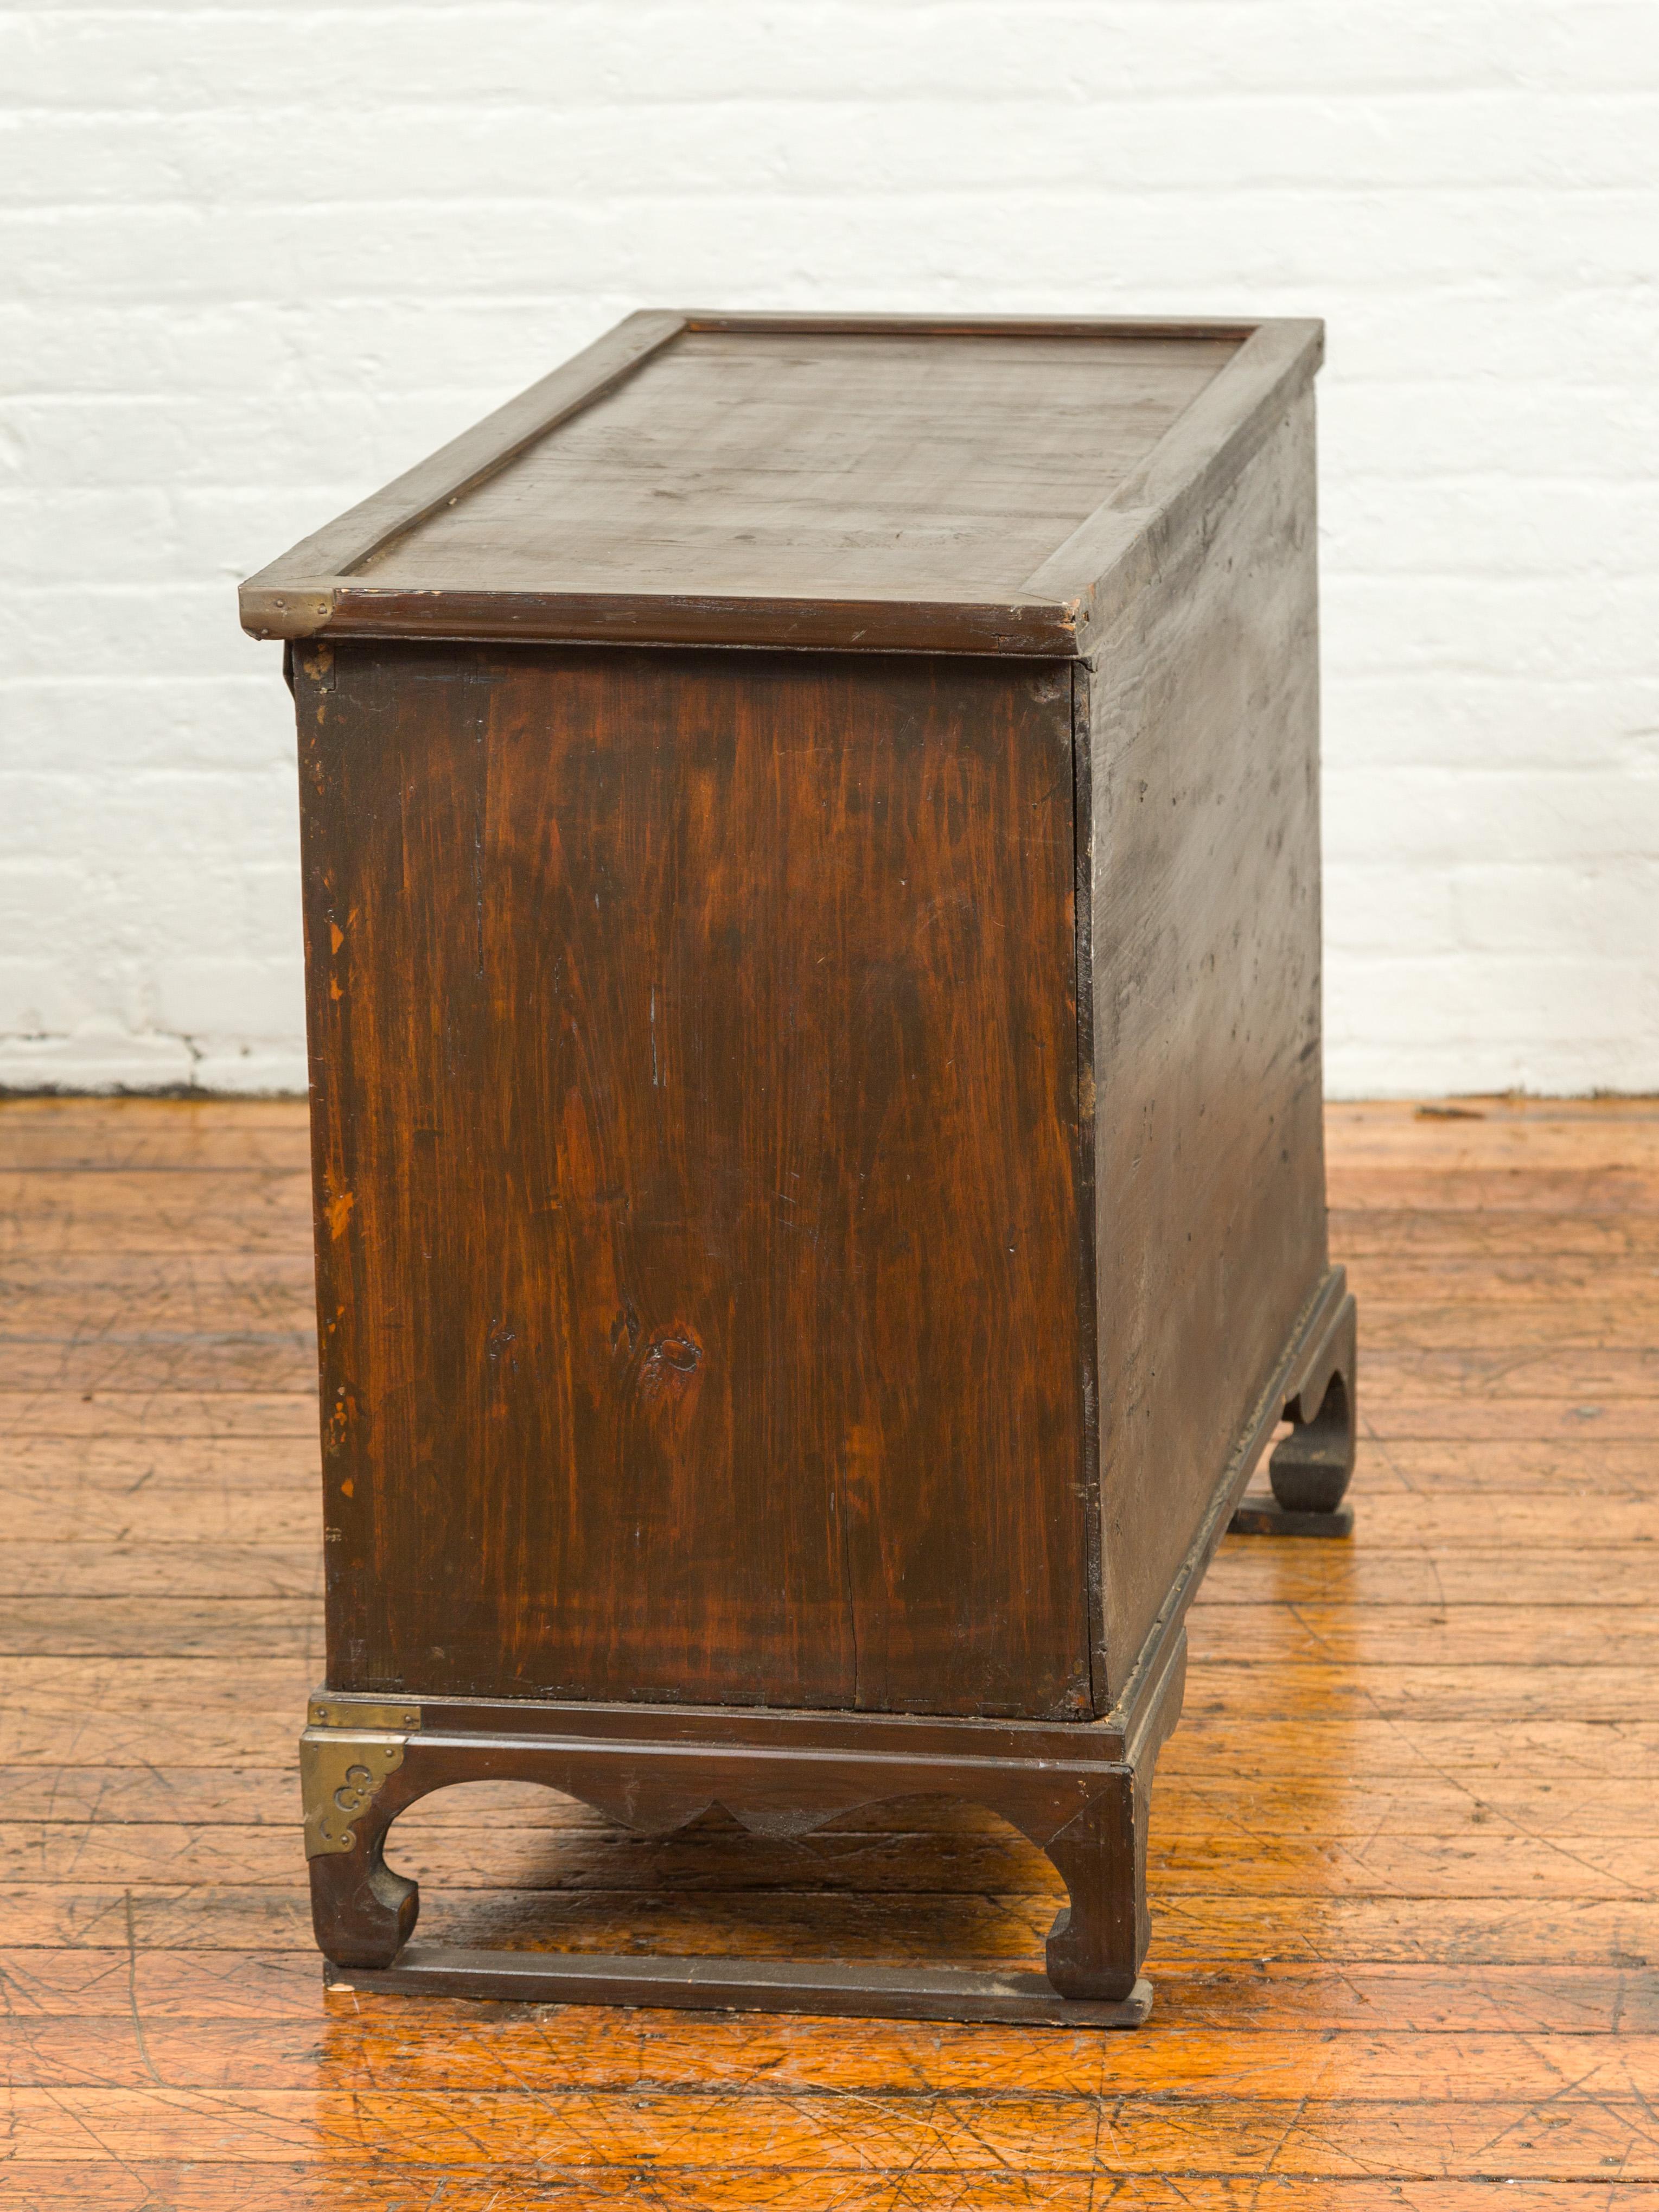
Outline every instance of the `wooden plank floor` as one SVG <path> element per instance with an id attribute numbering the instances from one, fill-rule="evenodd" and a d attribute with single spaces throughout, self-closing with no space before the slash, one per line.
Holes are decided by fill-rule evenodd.
<path id="1" fill-rule="evenodd" d="M 1194 1614 L 1189 1700 L 1154 1797 L 1155 2020 L 1138 2036 L 475 2006 L 324 1995 L 309 1938 L 291 1745 L 320 1657 L 304 1112 L 291 1104 L 17 1101 L 0 1107 L 0 1932 L 6 2117 L 0 2205 L 469 2211 L 632 2202 L 669 2208 L 1097 2207 L 1659 2209 L 1659 1103 L 1332 1110 L 1333 1241 L 1362 1298 L 1362 1452 L 1352 1544 L 1229 1540 Z M 1035 1959 L 1056 1899 L 1045 1863 L 987 1816 L 909 1806 L 797 1846 L 762 1845 L 712 1821 L 663 1846 L 637 1844 L 562 1800 L 482 1786 L 433 1801 L 399 1823 L 392 1858 L 423 1877 L 428 1931 L 483 1942 Z"/>

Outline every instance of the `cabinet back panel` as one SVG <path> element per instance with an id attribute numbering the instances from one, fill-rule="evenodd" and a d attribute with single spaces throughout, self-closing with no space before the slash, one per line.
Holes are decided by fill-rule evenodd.
<path id="1" fill-rule="evenodd" d="M 1055 1716 L 1086 1711 L 1090 1683 L 1080 1472 L 1071 678 L 1064 669 L 936 659 L 356 644 L 300 657 L 299 693 L 313 1075 L 331 1682 L 333 1686 Z"/>

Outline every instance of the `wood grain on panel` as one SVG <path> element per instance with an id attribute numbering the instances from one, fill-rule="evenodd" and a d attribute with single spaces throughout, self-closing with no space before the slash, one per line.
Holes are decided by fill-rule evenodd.
<path id="1" fill-rule="evenodd" d="M 1204 517 L 1171 545 L 1155 583 L 1121 605 L 1087 682 L 1085 730 L 1091 793 L 1092 1018 L 1102 1516 L 1108 1689 L 1119 1691 L 1163 1601 L 1246 1413 L 1267 1384 L 1294 1317 L 1326 1266 L 1321 1084 L 1317 673 L 1311 395 L 1300 401 Z"/>
<path id="2" fill-rule="evenodd" d="M 1070 673 L 953 661 L 345 647 L 306 663 L 300 678 L 327 1477 L 331 1686 L 1056 1715 L 1087 1709 L 1080 1507 Z"/>
<path id="3" fill-rule="evenodd" d="M 362 583 L 403 591 L 489 590 L 687 593 L 791 599 L 1018 593 L 1024 580 L 1114 491 L 1238 349 L 1236 339 L 690 331 L 655 352 L 595 403 L 566 420 L 462 500 L 437 512 L 353 571 Z"/>

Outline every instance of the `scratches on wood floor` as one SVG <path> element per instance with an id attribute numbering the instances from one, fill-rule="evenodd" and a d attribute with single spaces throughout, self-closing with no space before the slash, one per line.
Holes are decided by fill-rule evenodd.
<path id="1" fill-rule="evenodd" d="M 0 1115 L 0 2206 L 175 2212 L 495 2212 L 556 2204 L 817 2212 L 1009 2207 L 1455 2212 L 1659 2212 L 1659 1102 L 1471 1102 L 1455 1116 L 1387 1104 L 1329 1109 L 1333 1243 L 1362 1300 L 1364 1421 L 1352 1545 L 1228 1540 L 1194 1617 L 1188 1712 L 1161 1765 L 1153 1819 L 1154 2021 L 1137 2036 L 453 2004 L 324 1994 L 309 1936 L 292 1753 L 307 1690 L 320 1668 L 304 1109 L 283 1103 L 13 1101 Z M 943 1957 L 953 1951 L 1034 1962 L 1055 1899 L 1046 1864 L 1009 1830 L 967 1807 L 896 1805 L 799 1844 L 757 1842 L 717 1817 L 653 1846 L 544 1793 L 478 1785 L 429 1801 L 400 1822 L 392 1854 L 427 1881 L 427 1931 L 457 1941 Z"/>

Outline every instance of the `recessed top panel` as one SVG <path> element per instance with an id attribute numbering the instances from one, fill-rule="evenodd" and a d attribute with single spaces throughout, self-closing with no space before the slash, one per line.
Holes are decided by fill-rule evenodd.
<path id="1" fill-rule="evenodd" d="M 355 567 L 363 585 L 405 590 L 715 594 L 814 599 L 907 595 L 1017 596 L 1028 579 L 1115 491 L 1237 349 L 1235 339 L 689 331 L 647 358 L 613 389 L 555 426 L 493 475 Z"/>
<path id="2" fill-rule="evenodd" d="M 241 620 L 258 637 L 362 635 L 967 653 L 1087 659 L 1100 647 L 1121 596 L 1176 530 L 1189 526 L 1318 367 L 1323 333 L 1316 322 L 994 321 L 714 314 L 643 310 L 242 586 Z"/>

